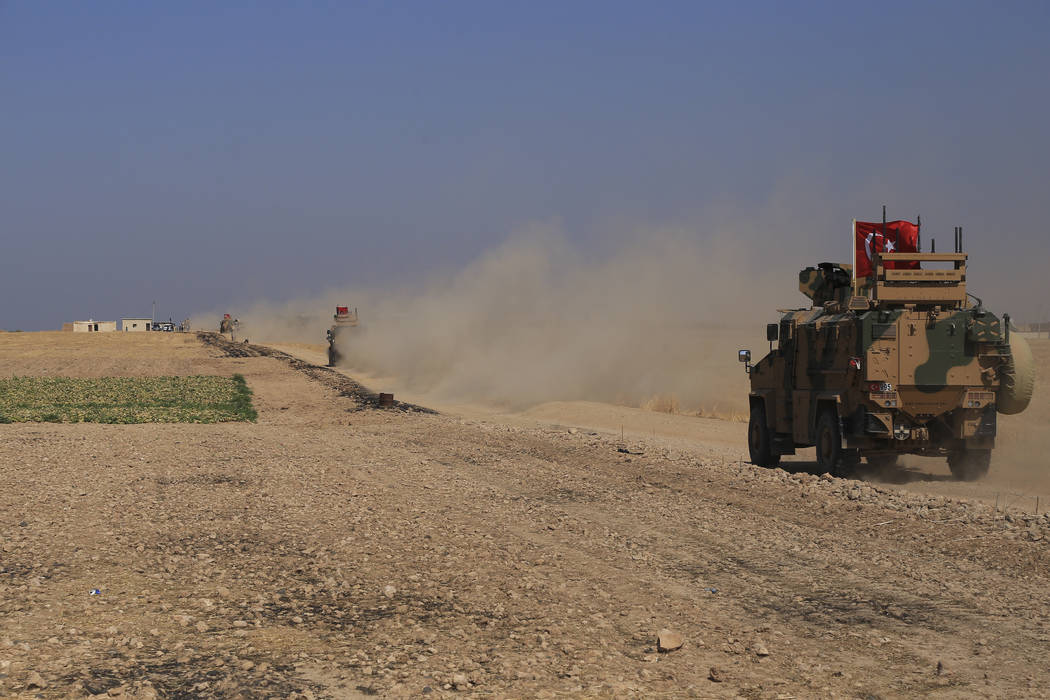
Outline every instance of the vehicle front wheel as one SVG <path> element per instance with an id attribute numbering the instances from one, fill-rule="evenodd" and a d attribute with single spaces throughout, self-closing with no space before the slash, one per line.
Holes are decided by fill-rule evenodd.
<path id="1" fill-rule="evenodd" d="M 767 423 L 764 404 L 760 403 L 752 404 L 748 433 L 748 439 L 750 458 L 752 463 L 758 466 L 770 468 L 778 466 L 780 462 L 780 455 L 775 453 L 772 446 L 772 434 Z"/>
<path id="2" fill-rule="evenodd" d="M 822 472 L 841 477 L 847 476 L 848 466 L 845 461 L 842 446 L 840 422 L 835 412 L 829 409 L 822 412 L 817 424 L 815 445 L 817 461 Z"/>
<path id="3" fill-rule="evenodd" d="M 948 465 L 954 477 L 959 480 L 966 481 L 973 481 L 983 478 L 988 472 L 990 467 L 991 449 L 965 449 L 957 452 L 950 453 L 948 457 Z"/>

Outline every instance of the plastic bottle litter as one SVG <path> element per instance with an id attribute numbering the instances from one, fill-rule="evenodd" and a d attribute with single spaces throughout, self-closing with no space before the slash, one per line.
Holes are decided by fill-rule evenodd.
<path id="1" fill-rule="evenodd" d="M 101 590 L 96 588 L 90 591 L 90 595 L 94 596 L 99 595 L 101 595 Z"/>

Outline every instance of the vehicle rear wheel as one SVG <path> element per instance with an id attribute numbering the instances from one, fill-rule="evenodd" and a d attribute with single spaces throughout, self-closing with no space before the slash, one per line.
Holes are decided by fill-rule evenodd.
<path id="1" fill-rule="evenodd" d="M 849 470 L 844 462 L 844 456 L 841 441 L 841 431 L 840 422 L 835 412 L 829 409 L 822 412 L 817 424 L 816 435 L 816 454 L 818 464 L 822 472 L 845 478 Z"/>
<path id="2" fill-rule="evenodd" d="M 950 453 L 948 457 L 948 465 L 954 477 L 959 480 L 966 481 L 974 481 L 984 477 L 988 472 L 990 467 L 991 449 L 965 449 L 957 452 Z"/>
<path id="3" fill-rule="evenodd" d="M 778 466 L 780 462 L 780 455 L 773 452 L 772 444 L 772 434 L 767 423 L 764 403 L 756 403 L 752 405 L 748 433 L 748 439 L 750 458 L 751 462 L 758 466 L 770 468 Z"/>

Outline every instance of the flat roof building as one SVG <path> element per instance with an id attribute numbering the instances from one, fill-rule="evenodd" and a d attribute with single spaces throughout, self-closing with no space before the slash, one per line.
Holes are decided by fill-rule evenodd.
<path id="1" fill-rule="evenodd" d="M 95 321 L 90 319 L 86 321 L 73 321 L 73 332 L 113 332 L 117 330 L 117 321 Z"/>
<path id="2" fill-rule="evenodd" d="M 122 330 L 126 332 L 137 332 L 148 331 L 151 329 L 152 319 L 148 318 L 123 318 L 121 320 Z"/>

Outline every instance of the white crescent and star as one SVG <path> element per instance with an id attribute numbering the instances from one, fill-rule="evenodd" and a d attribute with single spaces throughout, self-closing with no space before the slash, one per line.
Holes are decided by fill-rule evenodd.
<path id="1" fill-rule="evenodd" d="M 894 243 L 882 234 L 873 232 L 868 234 L 865 240 L 865 250 L 868 260 L 872 262 L 872 244 L 876 235 L 884 238 L 884 251 L 881 252 L 891 253 L 894 252 Z"/>

